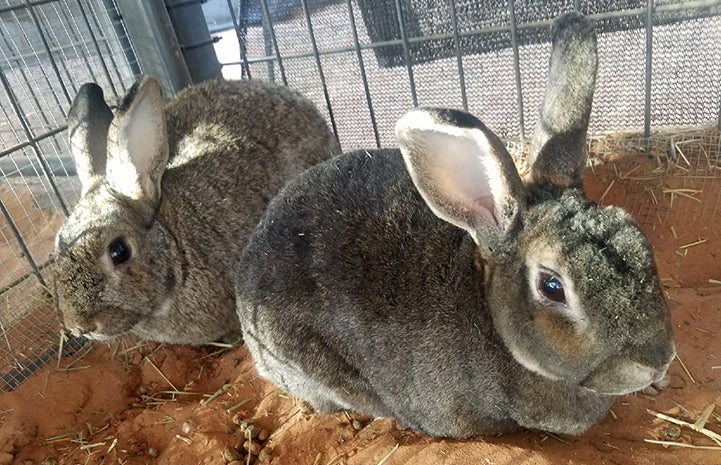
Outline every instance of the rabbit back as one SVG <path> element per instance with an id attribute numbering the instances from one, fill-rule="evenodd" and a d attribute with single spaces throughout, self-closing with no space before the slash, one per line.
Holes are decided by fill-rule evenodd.
<path id="1" fill-rule="evenodd" d="M 517 409 L 524 425 L 549 425 L 546 429 L 557 430 L 552 420 L 560 416 L 581 426 L 576 433 L 596 422 L 614 400 L 611 396 L 599 396 L 524 371 L 515 361 L 496 332 L 486 302 L 483 267 L 479 267 L 476 245 L 466 233 L 435 216 L 415 189 L 398 150 L 348 153 L 312 168 L 290 183 L 272 203 L 241 258 L 237 301 L 245 339 L 261 374 L 325 412 L 349 409 L 376 416 L 396 416 L 404 425 L 438 436 L 464 437 L 513 431 L 521 427 L 514 417 Z M 521 412 L 516 405 L 522 396 L 538 399 Z"/>

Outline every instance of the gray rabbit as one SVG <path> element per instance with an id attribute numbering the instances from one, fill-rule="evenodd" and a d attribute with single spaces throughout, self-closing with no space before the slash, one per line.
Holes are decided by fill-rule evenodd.
<path id="1" fill-rule="evenodd" d="M 72 154 L 82 185 L 81 199 L 56 236 L 55 289 L 65 325 L 76 334 L 102 340 L 129 332 L 146 339 L 168 343 L 201 344 L 221 339 L 232 340 L 241 334 L 235 310 L 233 268 L 244 245 L 271 198 L 296 174 L 340 151 L 323 117 L 309 100 L 286 88 L 256 81 L 213 81 L 192 86 L 178 94 L 164 108 L 158 83 L 149 76 L 131 89 L 113 116 L 97 84 L 83 84 L 67 116 Z"/>
<path id="2" fill-rule="evenodd" d="M 582 15 L 571 12 L 553 22 L 549 78 L 529 175 L 522 181 L 502 142 L 476 118 L 462 111 L 429 108 L 410 111 L 395 126 L 400 150 L 359 151 L 339 156 L 310 169 L 293 181 L 273 200 L 241 256 L 238 277 L 238 312 L 246 341 L 261 374 L 323 413 L 346 408 L 374 416 L 394 416 L 407 426 L 437 436 L 461 438 L 502 433 L 526 428 L 578 435 L 602 419 L 617 396 L 638 390 L 661 379 L 675 353 L 669 314 L 649 244 L 638 225 L 620 208 L 598 206 L 582 190 L 584 147 L 597 65 L 595 31 Z"/>

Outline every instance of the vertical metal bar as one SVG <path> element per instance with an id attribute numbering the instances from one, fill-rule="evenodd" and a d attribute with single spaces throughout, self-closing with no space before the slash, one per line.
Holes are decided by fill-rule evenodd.
<path id="1" fill-rule="evenodd" d="M 519 51 L 518 44 L 516 22 L 514 0 L 509 0 L 510 28 L 512 45 L 513 51 L 514 69 L 517 93 L 517 98 L 519 113 L 520 135 L 523 141 L 525 138 L 525 129 L 523 103 L 523 97 L 520 67 Z"/>
<path id="2" fill-rule="evenodd" d="M 458 69 L 462 103 L 464 110 L 468 111 L 468 106 L 465 82 L 464 72 L 458 25 L 457 13 L 455 0 L 449 0 L 454 39 L 456 56 Z"/>
<path id="3" fill-rule="evenodd" d="M 574 3 L 574 10 L 576 11 L 580 11 L 580 5 L 581 1 L 579 0 L 575 0 Z"/>
<path id="4" fill-rule="evenodd" d="M 716 144 L 716 159 L 721 158 L 721 99 L 719 99 L 719 113 L 716 119 L 716 128 L 717 132 L 716 139 L 717 137 Z M 716 200 L 718 201 L 718 197 Z"/>
<path id="5" fill-rule="evenodd" d="M 35 54 L 34 55 L 38 62 L 38 67 L 47 84 L 50 89 L 54 89 L 44 66 L 41 65 L 39 55 L 36 51 L 30 38 L 28 37 L 27 32 L 21 25 L 16 15 L 15 19 L 17 23 L 24 40 L 28 43 Z M 64 105 L 60 101 L 56 92 L 54 90 L 50 93 L 58 109 L 64 110 Z M 26 64 L 24 57 L 18 55 L 17 63 L 22 63 Z M 13 44 L 17 44 L 11 36 L 10 40 Z M 37 85 L 37 79 L 33 78 L 33 82 Z M 42 108 L 38 107 L 38 111 L 40 112 Z M 19 50 L 19 46 L 15 48 Z M 27 77 L 25 82 L 28 82 Z"/>
<path id="6" fill-rule="evenodd" d="M 310 15 L 307 3 L 307 0 L 301 0 L 302 5 L 307 23 L 310 38 L 317 68 L 321 82 L 333 131 L 337 141 L 339 141 L 336 123 L 334 117 L 331 103 L 322 67 L 313 29 Z"/>
<path id="7" fill-rule="evenodd" d="M 651 123 L 651 93 L 652 71 L 652 44 L 653 16 L 654 0 L 647 0 L 646 25 L 646 62 L 645 85 L 645 100 L 644 123 L 644 134 L 647 145 L 650 141 Z"/>
<path id="8" fill-rule="evenodd" d="M 32 99 L 37 110 L 37 114 L 47 129 L 51 127 L 50 121 L 45 112 L 42 111 L 42 106 L 36 92 L 36 86 L 31 85 L 25 67 L 18 61 L 19 66 L 10 68 L 19 71 L 20 75 L 25 82 L 27 91 Z M 0 28 L 0 36 L 7 50 L 12 52 L 14 49 L 19 53 L 18 47 L 13 47 L 7 37 L 3 28 Z"/>
<path id="9" fill-rule="evenodd" d="M 109 71 L 104 59 L 96 36 L 91 25 L 87 14 L 81 0 L 77 0 L 77 3 L 84 21 L 88 29 L 89 33 L 96 52 L 100 61 L 101 66 L 108 82 L 115 97 L 118 97 L 118 93 L 113 81 L 110 76 Z"/>
<path id="10" fill-rule="evenodd" d="M 287 80 L 285 70 L 281 56 L 279 51 L 278 42 L 274 31 L 274 27 L 271 19 L 269 9 L 267 4 L 267 0 L 261 0 L 261 5 L 262 7 L 264 20 L 267 25 L 268 32 L 270 35 L 271 41 L 273 45 L 274 50 L 280 72 L 283 85 L 287 86 Z M 272 61 L 269 66 L 270 66 L 272 72 Z M 271 77 L 273 74 L 271 71 Z"/>
<path id="11" fill-rule="evenodd" d="M 404 54 L 404 60 L 406 65 L 414 108 L 418 106 L 417 96 L 414 77 L 412 67 L 410 56 L 409 43 L 406 34 L 401 5 L 400 0 L 395 0 L 396 10 L 400 31 Z"/>
<path id="12" fill-rule="evenodd" d="M 377 148 L 380 148 L 380 139 L 374 110 L 373 106 L 366 73 L 356 27 L 352 5 L 352 0 L 347 0 L 347 5 L 349 12 L 351 29 L 353 41 L 356 49 L 356 54 L 366 97 L 367 104 L 375 140 Z"/>
<path id="13" fill-rule="evenodd" d="M 115 0 L 102 0 L 105 7 L 105 12 L 118 40 L 118 45 L 132 74 L 135 76 L 141 74 L 139 63 L 129 39 L 120 14 L 116 5 Z M 114 66 L 116 77 L 125 89 L 125 83 L 120 73 L 110 46 L 109 40 L 105 38 L 105 42 L 109 53 L 111 62 Z M 92 3 L 90 5 L 93 12 L 93 19 L 96 26 L 104 37 L 103 29 L 99 23 L 99 16 Z"/>
<path id="14" fill-rule="evenodd" d="M 242 6 L 247 0 L 239 0 L 239 5 L 241 5 L 239 9 L 240 19 L 243 23 L 244 28 L 242 30 L 232 5 L 232 0 L 226 0 L 231 17 L 238 42 L 241 61 L 242 62 L 241 71 L 241 78 L 244 71 L 248 79 L 252 79 L 249 65 L 247 60 L 246 43 L 245 17 L 243 19 L 243 10 Z"/>
<path id="15" fill-rule="evenodd" d="M 25 0 L 24 3 L 38 31 L 41 41 L 51 63 L 51 65 L 56 74 L 61 88 L 67 100 L 68 105 L 72 99 L 65 85 L 49 46 L 41 25 L 34 10 L 35 7 L 27 0 Z M 64 109 L 62 114 L 65 114 Z"/>
<path id="16" fill-rule="evenodd" d="M 3 70 L 0 67 L 0 80 L 4 88 L 16 116 L 19 120 L 22 126 L 25 136 L 30 143 L 41 166 L 43 173 L 48 181 L 55 195 L 58 199 L 62 210 L 66 217 L 69 216 L 69 210 L 56 184 L 50 169 L 35 140 L 17 99 Z"/>
<path id="17" fill-rule="evenodd" d="M 78 33 L 77 23 L 74 17 L 71 17 L 68 13 L 69 8 L 57 7 L 57 4 L 52 5 L 59 19 L 62 14 L 62 20 L 67 26 L 64 28 L 70 40 L 80 43 L 82 40 Z M 82 59 L 86 68 L 92 77 L 93 81 L 97 81 L 94 71 L 86 54 L 76 52 L 76 55 Z M 66 74 L 73 89 L 73 93 L 77 91 L 77 87 L 74 85 L 74 81 L 66 65 L 65 68 Z M 58 42 L 58 47 L 60 42 L 57 36 L 57 32 L 55 32 L 55 37 Z M 64 60 L 60 60 L 60 64 L 63 64 Z M 68 55 L 64 53 L 66 60 Z M 45 19 L 48 20 L 47 14 Z M 72 27 L 73 24 L 76 27 Z"/>
<path id="18" fill-rule="evenodd" d="M 33 273 L 36 277 L 41 285 L 47 290 L 47 286 L 42 276 L 23 239 L 21 234 L 18 229 L 9 213 L 9 212 L 1 198 L 0 199 L 0 211 L 8 224 L 19 246 Z"/>

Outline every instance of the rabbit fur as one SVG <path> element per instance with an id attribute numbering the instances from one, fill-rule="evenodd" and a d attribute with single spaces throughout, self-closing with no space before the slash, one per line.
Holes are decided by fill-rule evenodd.
<path id="1" fill-rule="evenodd" d="M 297 173 L 341 151 L 321 114 L 310 101 L 291 89 L 257 81 L 212 81 L 190 86 L 164 106 L 157 80 L 147 76 L 130 90 L 113 114 L 96 84 L 85 84 L 80 89 L 69 112 L 68 123 L 72 153 L 82 185 L 81 199 L 56 235 L 55 290 L 65 326 L 75 334 L 102 340 L 128 332 L 158 342 L 199 345 L 221 339 L 231 341 L 240 337 L 240 324 L 236 316 L 233 270 L 243 246 L 271 198 Z"/>
<path id="2" fill-rule="evenodd" d="M 475 117 L 457 110 L 415 108 L 395 126 L 400 150 L 353 151 L 313 167 L 287 185 L 271 203 L 240 258 L 237 292 L 238 312 L 246 341 L 260 374 L 324 412 L 348 409 L 377 417 L 394 416 L 407 426 L 435 436 L 462 438 L 503 433 L 525 428 L 580 435 L 603 417 L 617 396 L 635 391 L 661 379 L 675 353 L 669 315 L 650 246 L 639 226 L 620 208 L 599 206 L 584 195 L 581 177 L 585 160 L 584 145 L 597 69 L 595 29 L 581 14 L 569 13 L 553 22 L 549 77 L 529 174 L 522 180 L 502 142 Z"/>

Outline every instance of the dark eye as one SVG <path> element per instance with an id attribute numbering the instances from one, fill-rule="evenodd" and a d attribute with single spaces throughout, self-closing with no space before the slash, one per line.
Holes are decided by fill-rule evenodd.
<path id="1" fill-rule="evenodd" d="M 121 265 L 129 260 L 131 255 L 129 246 L 123 238 L 117 238 L 111 242 L 108 247 L 108 252 L 110 257 L 112 261 L 115 266 Z"/>
<path id="2" fill-rule="evenodd" d="M 538 290 L 545 298 L 553 302 L 566 304 L 566 301 L 563 283 L 556 277 L 548 273 L 541 272 L 539 275 L 537 284 Z"/>

